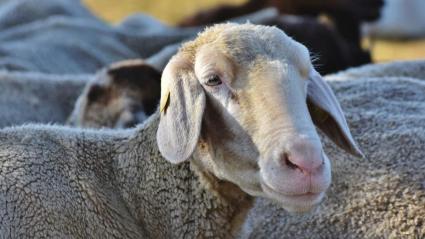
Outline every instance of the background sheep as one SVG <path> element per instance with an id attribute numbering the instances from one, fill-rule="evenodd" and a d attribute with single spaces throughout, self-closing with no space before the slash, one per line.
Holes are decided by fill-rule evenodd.
<path id="1" fill-rule="evenodd" d="M 63 124 L 70 116 L 69 123 L 76 125 L 89 127 L 134 125 L 137 114 L 144 119 L 155 111 L 160 95 L 160 73 L 168 61 L 176 52 L 180 44 L 168 46 L 145 61 L 139 60 L 122 61 L 111 65 L 108 69 L 99 71 L 98 75 L 58 75 L 29 72 L 25 73 L 0 72 L 0 108 L 3 112 L 0 116 L 0 127 L 19 125 L 26 123 L 52 123 Z M 75 112 L 81 112 L 79 119 Z M 82 119 L 87 120 L 79 125 Z M 90 93 L 90 100 L 86 99 Z M 73 110 L 75 103 L 77 107 Z M 87 105 L 88 100 L 91 104 Z"/>
<path id="2" fill-rule="evenodd" d="M 376 64 L 372 64 L 350 69 L 336 74 L 332 75 L 332 79 L 340 77 L 339 76 L 343 79 L 351 78 L 374 77 L 408 77 L 420 79 L 423 79 L 425 74 L 425 67 L 424 60 L 418 60 L 414 61 L 406 61 L 386 63 Z"/>
<path id="3" fill-rule="evenodd" d="M 167 26 L 149 16 L 141 15 L 131 18 L 116 26 L 110 26 L 94 16 L 78 1 L 67 1 L 45 0 L 40 3 L 30 0 L 5 2 L 1 7 L 0 19 L 3 23 L 0 28 L 0 69 L 12 71 L 26 71 L 59 74 L 90 74 L 116 61 L 138 58 L 146 58 L 156 53 L 169 44 L 179 43 L 186 39 L 194 37 L 202 28 L 196 28 L 180 29 Z"/>
<path id="4" fill-rule="evenodd" d="M 129 60 L 116 63 L 101 71 L 88 83 L 76 102 L 75 107 L 68 121 L 69 124 L 81 127 L 85 127 L 98 128 L 103 127 L 118 128 L 131 127 L 146 120 L 148 116 L 155 112 L 160 98 L 160 80 L 162 71 L 169 60 L 178 50 L 180 44 L 177 44 L 168 46 L 150 58 L 143 60 Z"/>
<path id="5" fill-rule="evenodd" d="M 384 64 L 353 69 L 327 78 L 339 99 L 355 136 L 366 156 L 362 160 L 344 156 L 332 145 L 326 142 L 326 152 L 332 157 L 333 182 L 325 200 L 314 213 L 300 216 L 292 215 L 264 200 L 258 201 L 249 216 L 241 238 L 407 238 L 424 238 L 425 193 L 424 158 L 425 132 L 424 128 L 425 116 L 425 61 Z M 396 76 L 397 68 L 401 76 Z M 410 76 L 422 78 L 406 78 Z M 412 75 L 407 74 L 411 69 Z M 356 72 L 354 78 L 352 72 Z M 390 76 L 384 76 L 388 72 Z M 393 69 L 392 73 L 387 71 Z"/>
<path id="6" fill-rule="evenodd" d="M 157 70 L 142 60 L 129 60 L 117 63 L 99 72 L 92 81 L 88 83 L 76 102 L 75 107 L 68 123 L 77 126 L 82 127 L 101 128 L 99 127 L 119 128 L 132 127 L 141 122 L 147 119 L 147 117 L 156 111 L 159 102 L 160 94 L 160 85 L 161 71 Z"/>
<path id="7" fill-rule="evenodd" d="M 373 37 L 396 38 L 401 39 L 423 37 L 425 36 L 425 15 L 423 14 L 425 7 L 425 2 L 421 0 L 406 0 L 402 1 L 396 0 L 385 0 L 385 4 L 382 10 L 382 15 L 379 20 L 371 23 L 365 24 L 364 29 L 366 34 Z"/>
<path id="8" fill-rule="evenodd" d="M 283 30 L 287 34 L 306 46 L 310 51 L 317 69 L 322 74 L 327 74 L 346 69 L 349 67 L 370 63 L 371 61 L 370 53 L 362 48 L 359 41 L 354 43 L 350 41 L 345 40 L 331 24 L 322 22 L 313 17 L 299 16 L 283 15 L 264 22 L 265 25 L 276 26 Z"/>
<path id="9" fill-rule="evenodd" d="M 92 74 L 111 63 L 122 60 L 140 58 L 148 58 L 170 44 L 176 44 L 194 37 L 204 27 L 180 28 L 168 26 L 149 16 L 141 14 L 133 15 L 117 25 L 112 26 L 104 22 L 93 15 L 78 1 L 50 0 L 44 0 L 40 3 L 32 0 L 24 0 L 20 1 L 8 1 L 1 5 L 0 14 L 0 51 L 0 69 L 12 71 L 26 71 L 59 74 Z M 276 15 L 276 11 L 264 10 L 251 15 L 229 21 L 245 22 L 252 18 L 252 23 L 258 23 Z"/>
<path id="10" fill-rule="evenodd" d="M 20 73 L 0 72 L 0 128 L 5 126 L 18 125 L 34 122 L 55 123 L 62 123 L 66 121 L 73 109 L 76 100 L 90 76 L 86 75 L 50 75 L 39 73 Z"/>
<path id="11" fill-rule="evenodd" d="M 185 45 L 166 67 L 162 80 L 160 110 L 136 130 L 113 131 L 69 129 L 65 127 L 31 125 L 0 130 L 0 159 L 2 166 L 0 173 L 0 202 L 1 234 L 6 237 L 150 237 L 154 238 L 209 237 L 225 238 L 235 234 L 252 202 L 251 195 L 265 197 L 275 200 L 291 211 L 305 211 L 318 204 L 329 183 L 329 161 L 323 153 L 312 120 L 331 137 L 333 141 L 348 152 L 356 155 L 360 153 L 349 132 L 340 108 L 329 88 L 312 68 L 306 49 L 275 28 L 250 25 L 225 24 L 209 29 L 194 41 Z M 321 127 L 324 120 L 331 123 L 333 127 Z M 274 114 L 274 117 L 264 117 L 265 113 Z M 309 110 L 305 103 L 308 96 Z"/>
<path id="12" fill-rule="evenodd" d="M 253 12 L 265 7 L 276 7 L 280 13 L 289 14 L 317 16 L 324 13 L 328 15 L 333 21 L 337 30 L 346 41 L 359 45 L 361 39 L 360 28 L 360 23 L 375 20 L 380 16 L 380 10 L 383 4 L 383 0 L 325 0 L 321 1 L 287 0 L 251 0 L 240 6 L 234 6 L 224 5 L 208 10 L 200 12 L 183 20 L 179 26 L 194 26 L 219 22 L 229 18 Z"/>

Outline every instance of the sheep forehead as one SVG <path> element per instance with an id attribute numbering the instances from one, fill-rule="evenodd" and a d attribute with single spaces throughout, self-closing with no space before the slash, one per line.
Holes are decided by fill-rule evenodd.
<path id="1" fill-rule="evenodd" d="M 296 67 L 300 70 L 303 75 L 308 73 L 311 68 L 311 64 L 308 50 L 302 45 L 290 38 L 282 31 L 275 27 L 264 26 L 248 24 L 238 24 L 228 23 L 226 24 L 219 24 L 209 28 L 199 35 L 197 39 L 183 46 L 182 50 L 188 52 L 194 57 L 202 45 L 210 44 L 215 46 L 215 48 L 221 51 L 230 58 L 234 60 L 236 64 L 244 66 L 249 65 L 254 62 L 259 58 L 274 60 L 278 59 Z"/>

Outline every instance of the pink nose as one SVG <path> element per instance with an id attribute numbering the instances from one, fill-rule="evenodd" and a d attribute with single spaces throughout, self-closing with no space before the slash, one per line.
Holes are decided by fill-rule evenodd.
<path id="1" fill-rule="evenodd" d="M 282 156 L 281 160 L 282 166 L 287 167 L 294 170 L 299 170 L 306 174 L 312 174 L 315 172 L 323 165 L 324 161 L 321 144 L 319 140 L 312 140 L 304 138 L 298 138 L 291 143 L 288 147 L 286 151 Z"/>

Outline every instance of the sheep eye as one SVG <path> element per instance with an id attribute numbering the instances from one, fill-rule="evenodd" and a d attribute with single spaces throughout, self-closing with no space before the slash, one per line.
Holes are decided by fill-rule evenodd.
<path id="1" fill-rule="evenodd" d="M 217 75 L 213 75 L 209 77 L 205 84 L 209 86 L 216 86 L 221 84 L 222 82 L 219 76 Z"/>

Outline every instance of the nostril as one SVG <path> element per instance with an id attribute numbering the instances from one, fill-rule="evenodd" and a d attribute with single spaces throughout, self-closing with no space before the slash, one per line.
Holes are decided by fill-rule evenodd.
<path id="1" fill-rule="evenodd" d="M 316 158 L 307 157 L 303 156 L 292 155 L 287 153 L 284 153 L 281 158 L 281 165 L 288 168 L 289 169 L 294 170 L 298 170 L 306 174 L 310 174 L 319 169 L 323 166 L 325 162 L 323 157 L 320 157 L 320 161 Z"/>
<path id="2" fill-rule="evenodd" d="M 325 163 L 324 153 L 323 153 L 321 144 L 319 140 L 310 139 L 306 137 L 299 137 L 290 142 L 284 149 L 281 160 L 285 160 L 280 164 L 288 169 L 300 171 L 305 174 L 312 174 L 318 172 L 324 168 L 323 166 Z"/>
<path id="3" fill-rule="evenodd" d="M 286 166 L 287 166 L 291 169 L 295 169 L 299 168 L 298 166 L 290 161 L 288 156 L 285 152 L 283 155 L 283 158 L 282 159 Z"/>

